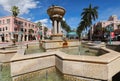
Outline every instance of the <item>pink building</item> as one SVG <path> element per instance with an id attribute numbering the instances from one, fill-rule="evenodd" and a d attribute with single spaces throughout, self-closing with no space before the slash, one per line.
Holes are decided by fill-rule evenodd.
<path id="1" fill-rule="evenodd" d="M 0 41 L 4 41 L 2 42 L 7 41 L 11 41 L 11 39 L 15 39 L 17 41 L 25 41 L 36 40 L 37 34 L 37 29 L 36 24 L 27 20 L 17 17 L 16 18 L 12 16 L 6 16 L 8 17 L 4 17 L 0 18 Z"/>
<path id="2" fill-rule="evenodd" d="M 111 25 L 112 25 L 113 29 L 115 34 L 120 34 L 120 32 L 117 31 L 120 30 L 120 19 L 119 21 L 116 15 L 112 15 L 112 17 L 111 15 L 107 21 L 103 21 L 97 22 L 97 23 L 93 25 L 93 33 L 95 31 L 97 27 L 100 27 L 105 28 Z"/>

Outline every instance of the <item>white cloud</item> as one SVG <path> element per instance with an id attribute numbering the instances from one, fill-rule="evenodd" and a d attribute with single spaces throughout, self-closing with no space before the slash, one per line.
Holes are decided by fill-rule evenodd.
<path id="1" fill-rule="evenodd" d="M 29 13 L 29 10 L 37 7 L 37 4 L 40 2 L 33 0 L 0 0 L 0 6 L 2 6 L 4 10 L 10 12 L 12 6 L 14 6 L 14 5 L 19 7 L 20 11 L 20 14 L 25 14 Z"/>
<path id="2" fill-rule="evenodd" d="M 31 18 L 27 18 L 28 21 L 31 21 L 33 19 Z"/>
<path id="3" fill-rule="evenodd" d="M 43 19 L 35 21 L 35 23 L 40 22 L 42 23 L 42 26 L 51 27 L 51 21 L 49 19 L 45 18 L 46 19 Z"/>

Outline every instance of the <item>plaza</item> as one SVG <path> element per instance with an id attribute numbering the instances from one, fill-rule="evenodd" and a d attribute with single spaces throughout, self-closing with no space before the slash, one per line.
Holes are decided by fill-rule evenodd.
<path id="1" fill-rule="evenodd" d="M 0 81 L 116 81 L 120 80 L 120 42 L 118 41 L 107 40 L 107 42 L 101 41 L 96 39 L 93 41 L 91 36 L 99 23 L 101 23 L 99 22 L 93 27 L 93 31 L 89 31 L 88 38 L 88 40 L 82 40 L 81 34 L 84 29 L 86 29 L 86 27 L 91 26 L 90 28 L 92 28 L 92 17 L 91 20 L 85 16 L 87 15 L 91 12 L 88 12 L 88 10 L 86 14 L 82 14 L 81 18 L 80 23 L 76 30 L 67 31 L 70 29 L 68 25 L 67 24 L 62 22 L 64 17 L 67 13 L 67 9 L 61 6 L 54 5 L 50 5 L 46 10 L 46 15 L 47 13 L 48 17 L 51 22 L 52 28 L 47 30 L 48 36 L 50 36 L 51 37 L 46 39 L 44 35 L 46 35 L 45 31 L 43 30 L 46 29 L 39 24 L 39 27 L 37 24 L 27 20 L 14 16 L 10 16 L 1 18 L 0 21 L 0 31 L 1 36 L 0 47 Z M 119 21 L 117 20 L 117 16 L 111 16 L 108 21 L 109 22 L 101 22 L 102 25 L 101 27 L 106 27 L 112 23 L 113 23 L 112 28 L 113 26 L 115 30 L 120 28 L 119 27 Z M 64 30 L 69 34 L 73 33 L 72 34 L 73 37 L 67 36 L 63 37 L 63 30 Z M 11 39 L 15 39 L 16 43 L 14 45 Z M 111 39 L 111 31 L 108 32 L 108 33 Z M 93 7 L 94 11 L 98 8 L 97 7 Z M 90 8 L 86 8 L 82 10 L 86 10 Z M 95 16 L 94 18 L 97 18 L 97 14 Z M 92 8 L 90 3 L 89 7 Z M 40 40 L 40 35 L 42 36 Z M 39 29 L 42 28 L 44 29 Z"/>

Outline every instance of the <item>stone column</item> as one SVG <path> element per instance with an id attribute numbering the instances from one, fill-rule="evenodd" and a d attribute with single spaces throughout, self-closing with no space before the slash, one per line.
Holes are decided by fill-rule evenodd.
<path id="1" fill-rule="evenodd" d="M 0 37 L 0 42 L 2 42 L 1 35 Z"/>
<path id="2" fill-rule="evenodd" d="M 59 20 L 58 25 L 58 31 L 60 35 L 61 33 L 61 22 Z"/>
<path id="3" fill-rule="evenodd" d="M 57 34 L 57 22 L 58 21 L 54 20 L 54 34 Z"/>
<path id="4" fill-rule="evenodd" d="M 25 41 L 25 35 L 23 33 L 22 41 Z"/>
<path id="5" fill-rule="evenodd" d="M 37 41 L 38 39 L 38 38 L 36 34 L 35 37 Z"/>
<path id="6" fill-rule="evenodd" d="M 13 34 L 11 31 L 11 39 L 14 39 Z"/>
<path id="7" fill-rule="evenodd" d="M 6 32 L 4 35 L 4 43 L 6 40 Z"/>
<path id="8" fill-rule="evenodd" d="M 18 42 L 21 42 L 21 38 L 22 34 L 18 33 Z"/>
<path id="9" fill-rule="evenodd" d="M 28 41 L 28 35 L 27 33 L 26 41 Z"/>
<path id="10" fill-rule="evenodd" d="M 52 19 L 52 34 L 54 34 L 54 21 Z"/>

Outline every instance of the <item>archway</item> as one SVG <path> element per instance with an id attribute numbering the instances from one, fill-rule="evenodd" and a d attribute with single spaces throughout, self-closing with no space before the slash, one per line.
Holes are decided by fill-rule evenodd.
<path id="1" fill-rule="evenodd" d="M 4 42 L 5 41 L 4 34 L 1 36 L 2 42 Z"/>

